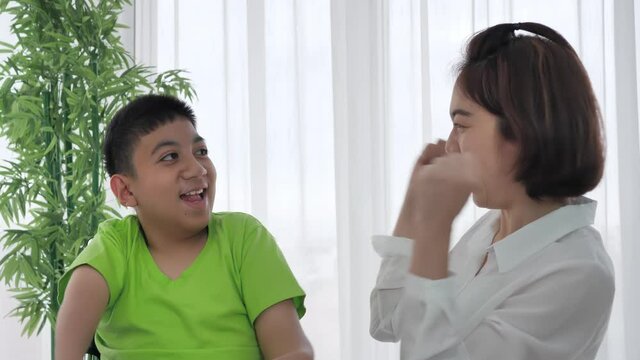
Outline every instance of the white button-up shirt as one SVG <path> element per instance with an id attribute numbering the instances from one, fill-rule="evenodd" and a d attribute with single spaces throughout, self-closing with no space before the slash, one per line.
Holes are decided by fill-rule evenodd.
<path id="1" fill-rule="evenodd" d="M 491 246 L 499 221 L 500 211 L 490 211 L 473 225 L 449 253 L 449 277 L 433 281 L 408 272 L 413 240 L 388 236 L 373 236 L 373 246 L 382 259 L 376 286 L 371 295 L 371 335 L 381 341 L 401 341 L 401 359 L 529 360 L 538 359 L 543 360 L 594 359 L 607 327 L 614 293 L 614 276 L 611 261 L 603 246 L 599 233 L 592 227 L 596 206 L 594 201 L 581 197 L 525 226 Z M 481 268 L 486 254 L 486 264 Z"/>

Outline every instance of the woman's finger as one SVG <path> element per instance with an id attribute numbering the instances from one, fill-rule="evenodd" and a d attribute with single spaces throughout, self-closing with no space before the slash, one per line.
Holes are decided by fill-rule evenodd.
<path id="1" fill-rule="evenodd" d="M 420 165 L 426 165 L 430 164 L 433 160 L 446 154 L 445 149 L 446 142 L 441 139 L 435 143 L 431 143 L 426 146 L 423 150 L 417 162 Z"/>

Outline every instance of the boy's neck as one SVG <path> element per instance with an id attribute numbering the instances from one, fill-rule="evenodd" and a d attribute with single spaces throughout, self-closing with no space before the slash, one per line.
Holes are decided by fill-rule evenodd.
<path id="1" fill-rule="evenodd" d="M 148 247 L 155 252 L 173 252 L 185 249 L 189 249 L 194 247 L 198 247 L 207 240 L 208 233 L 207 226 L 198 232 L 192 233 L 174 228 L 171 229 L 167 227 L 150 224 L 142 219 L 139 218 L 140 226 L 144 237 Z"/>

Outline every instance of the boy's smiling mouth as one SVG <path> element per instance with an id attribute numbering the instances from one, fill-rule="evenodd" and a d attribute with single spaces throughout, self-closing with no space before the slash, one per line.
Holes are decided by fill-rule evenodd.
<path id="1" fill-rule="evenodd" d="M 206 186 L 202 188 L 198 188 L 198 189 L 191 190 L 180 195 L 181 200 L 185 201 L 189 203 L 196 203 L 201 201 L 205 199 L 205 195 L 207 190 Z"/>

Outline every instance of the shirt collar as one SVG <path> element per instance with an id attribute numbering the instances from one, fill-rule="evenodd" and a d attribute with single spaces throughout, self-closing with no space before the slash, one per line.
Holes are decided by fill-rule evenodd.
<path id="1" fill-rule="evenodd" d="M 566 235 L 580 228 L 593 224 L 597 202 L 585 197 L 579 197 L 574 199 L 568 204 L 528 224 L 489 247 L 488 251 L 494 250 L 499 272 L 505 272 L 509 271 L 534 254 Z"/>

